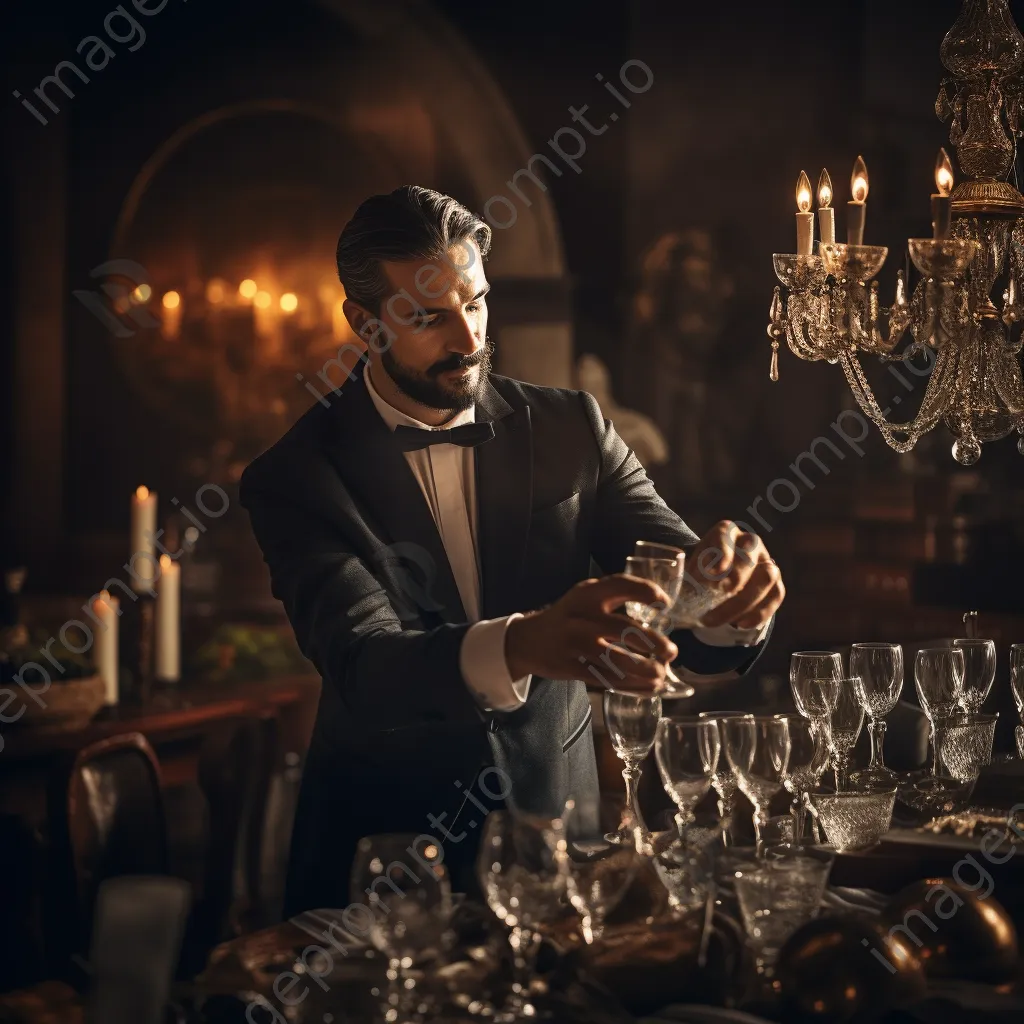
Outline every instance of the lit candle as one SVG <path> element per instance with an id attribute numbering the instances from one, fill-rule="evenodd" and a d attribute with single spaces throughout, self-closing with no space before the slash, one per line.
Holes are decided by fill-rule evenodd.
<path id="1" fill-rule="evenodd" d="M 852 245 L 863 245 L 863 241 L 866 211 L 866 202 L 869 186 L 867 169 L 862 157 L 858 155 L 851 177 L 851 194 L 853 198 L 847 203 L 847 244 Z"/>
<path id="2" fill-rule="evenodd" d="M 156 584 L 155 663 L 155 677 L 162 681 L 178 681 L 180 677 L 180 565 L 164 553 L 160 558 L 161 573 Z"/>
<path id="3" fill-rule="evenodd" d="M 951 226 L 951 210 L 952 202 L 951 195 L 953 184 L 953 174 L 950 160 L 944 148 L 941 148 L 936 161 L 935 172 L 935 181 L 938 192 L 931 195 L 931 205 L 933 228 L 933 239 L 938 240 L 948 239 Z"/>
<path id="4" fill-rule="evenodd" d="M 94 643 L 94 661 L 97 672 L 104 681 L 105 691 L 105 705 L 117 705 L 119 698 L 118 662 L 119 642 L 119 599 L 111 595 L 104 589 L 97 596 L 92 605 L 93 616 L 96 621 L 96 627 Z"/>
<path id="5" fill-rule="evenodd" d="M 246 304 L 251 304 L 258 290 L 256 282 L 250 278 L 246 278 L 239 285 L 238 294 L 241 301 Z"/>
<path id="6" fill-rule="evenodd" d="M 798 209 L 796 215 L 797 243 L 796 254 L 801 255 L 812 255 L 814 230 L 813 226 L 814 216 L 811 210 L 812 197 L 810 183 L 806 173 L 802 170 L 798 179 L 796 190 L 796 201 Z"/>
<path id="7" fill-rule="evenodd" d="M 835 212 L 831 205 L 833 194 L 832 184 L 827 169 L 823 169 L 819 178 L 818 187 L 818 212 L 820 240 L 822 244 L 831 244 L 835 242 Z"/>
<path id="8" fill-rule="evenodd" d="M 152 590 L 152 584 L 156 574 L 156 561 L 154 553 L 154 540 L 156 529 L 157 495 L 144 486 L 139 486 L 131 500 L 131 547 L 130 564 L 132 568 L 132 589 L 138 592 L 147 592 Z"/>
<path id="9" fill-rule="evenodd" d="M 182 305 L 180 293 L 174 291 L 169 291 L 162 296 L 162 334 L 165 339 L 172 340 L 178 337 L 180 330 L 182 314 Z"/>

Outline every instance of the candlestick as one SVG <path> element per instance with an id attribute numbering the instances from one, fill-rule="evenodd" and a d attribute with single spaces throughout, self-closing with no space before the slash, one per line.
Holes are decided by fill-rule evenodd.
<path id="1" fill-rule="evenodd" d="M 130 560 L 132 580 L 132 589 L 138 592 L 150 592 L 156 573 L 156 562 L 153 540 L 156 530 L 157 495 L 145 486 L 139 486 L 131 500 L 131 553 Z"/>
<path id="2" fill-rule="evenodd" d="M 171 682 L 180 680 L 180 565 L 165 554 L 160 557 L 161 574 L 157 581 L 155 644 L 155 676 L 157 680 Z"/>
<path id="3" fill-rule="evenodd" d="M 814 215 L 810 211 L 812 198 L 810 184 L 807 174 L 802 170 L 799 176 L 796 188 L 796 201 L 798 209 L 796 215 L 797 243 L 796 254 L 801 255 L 811 255 L 813 247 L 814 221 Z"/>
<path id="4" fill-rule="evenodd" d="M 94 662 L 97 672 L 104 681 L 105 691 L 105 702 L 107 706 L 116 705 L 119 700 L 119 677 L 118 673 L 119 657 L 119 599 L 102 590 L 92 604 L 93 616 L 97 624 L 94 641 Z"/>
<path id="5" fill-rule="evenodd" d="M 949 238 L 951 226 L 951 208 L 952 204 L 951 193 L 954 179 L 950 160 L 944 148 L 940 148 L 935 167 L 935 181 L 938 192 L 931 195 L 931 205 L 933 229 L 933 239 L 938 240 L 944 240 Z"/>
<path id="6" fill-rule="evenodd" d="M 862 157 L 858 155 L 851 177 L 851 192 L 852 198 L 847 204 L 847 244 L 852 245 L 863 245 L 863 241 L 866 212 L 866 202 L 869 186 L 867 169 Z"/>
<path id="7" fill-rule="evenodd" d="M 822 244 L 833 244 L 835 240 L 835 212 L 831 205 L 833 194 L 832 184 L 827 169 L 823 168 L 818 183 L 818 211 L 820 240 Z"/>

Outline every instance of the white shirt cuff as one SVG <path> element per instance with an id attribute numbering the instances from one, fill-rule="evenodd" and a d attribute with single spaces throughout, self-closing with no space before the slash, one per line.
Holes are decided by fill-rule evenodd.
<path id="1" fill-rule="evenodd" d="M 741 628 L 728 624 L 712 627 L 694 627 L 691 631 L 695 638 L 699 641 L 710 646 L 728 647 L 733 646 L 753 646 L 761 642 L 769 629 L 772 619 L 758 627 Z"/>
<path id="2" fill-rule="evenodd" d="M 532 674 L 512 681 L 505 656 L 505 634 L 509 623 L 523 616 L 519 612 L 505 617 L 477 622 L 466 632 L 460 648 L 459 665 L 465 683 L 484 711 L 509 711 L 517 709 L 527 700 L 532 679 Z"/>

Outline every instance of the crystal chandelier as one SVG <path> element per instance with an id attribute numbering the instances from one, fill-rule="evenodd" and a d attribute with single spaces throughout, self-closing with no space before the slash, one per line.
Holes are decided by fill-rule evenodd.
<path id="1" fill-rule="evenodd" d="M 943 79 L 935 108 L 940 120 L 951 120 L 950 140 L 965 178 L 952 191 L 952 168 L 943 150 L 936 167 L 937 194 L 932 197 L 934 237 L 908 239 L 909 258 L 922 276 L 908 299 L 906 276 L 899 270 L 893 307 L 880 308 L 876 277 L 886 259 L 888 248 L 862 244 L 869 174 L 859 157 L 853 173 L 847 219 L 847 244 L 835 243 L 831 182 L 824 171 L 818 189 L 821 241 L 814 255 L 810 182 L 802 172 L 797 189 L 798 254 L 774 254 L 774 270 L 786 293 L 776 286 L 770 310 L 771 380 L 778 380 L 778 350 L 781 337 L 799 358 L 839 364 L 858 404 L 896 452 L 909 453 L 920 437 L 942 422 L 954 436 L 953 457 L 964 466 L 978 461 L 983 443 L 1019 432 L 1018 449 L 1024 455 L 1024 386 L 1018 356 L 1023 345 L 1019 323 L 1024 317 L 1024 196 L 1006 180 L 1015 164 L 1015 138 L 1024 137 L 1024 40 L 1008 11 L 1007 0 L 969 0 L 941 44 L 941 60 L 951 76 Z M 926 362 L 927 385 L 917 415 L 907 422 L 893 422 L 874 396 L 861 363 L 862 351 L 889 363 L 921 356 Z M 913 340 L 896 351 L 908 328 Z M 998 285 L 1001 309 L 991 300 Z"/>

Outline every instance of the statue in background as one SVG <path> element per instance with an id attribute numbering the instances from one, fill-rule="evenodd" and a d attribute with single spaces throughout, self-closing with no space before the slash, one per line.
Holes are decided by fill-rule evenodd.
<path id="1" fill-rule="evenodd" d="M 577 362 L 577 380 L 579 388 L 591 394 L 597 401 L 604 416 L 613 422 L 618 433 L 633 451 L 645 469 L 669 461 L 669 448 L 663 435 L 651 418 L 637 411 L 619 406 L 612 395 L 609 371 L 604 362 L 595 355 L 585 354 Z"/>

